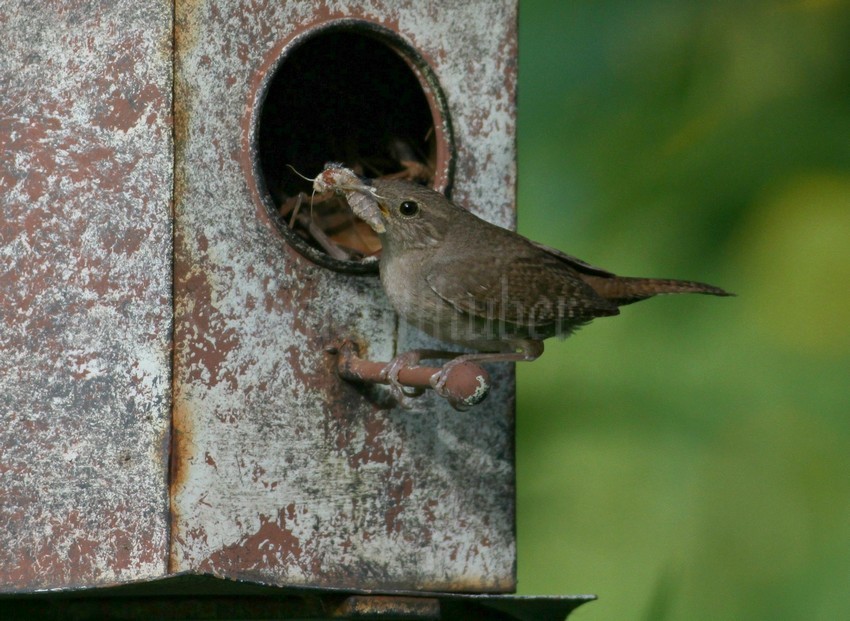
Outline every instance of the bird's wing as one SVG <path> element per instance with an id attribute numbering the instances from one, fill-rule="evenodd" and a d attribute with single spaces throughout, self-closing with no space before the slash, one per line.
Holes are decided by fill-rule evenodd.
<path id="1" fill-rule="evenodd" d="M 545 252 L 550 254 L 579 272 L 591 275 L 606 277 L 616 277 L 615 274 L 603 269 L 592 265 L 578 258 L 563 252 L 557 249 L 549 247 L 531 240 L 528 240 L 533 246 Z"/>
<path id="2" fill-rule="evenodd" d="M 460 311 L 483 318 L 496 319 L 518 325 L 531 327 L 587 321 L 593 317 L 616 314 L 617 306 L 600 297 L 563 258 L 535 244 L 528 244 L 527 251 L 510 260 L 495 252 L 490 256 L 473 256 L 474 264 L 465 269 L 452 261 L 436 261 L 426 276 L 427 283 L 436 294 Z"/>

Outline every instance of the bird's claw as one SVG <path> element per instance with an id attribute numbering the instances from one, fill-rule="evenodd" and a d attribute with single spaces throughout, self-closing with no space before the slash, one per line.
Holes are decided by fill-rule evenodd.
<path id="1" fill-rule="evenodd" d="M 477 373 L 484 373 L 483 377 L 474 377 L 473 382 L 477 381 L 472 393 L 467 394 L 468 388 L 458 389 L 456 378 L 455 368 L 468 362 L 468 357 L 460 356 L 445 364 L 428 378 L 428 383 L 434 390 L 437 395 L 447 400 L 452 407 L 460 411 L 468 410 L 483 399 L 489 389 L 489 377 L 479 368 Z M 379 371 L 379 378 L 382 383 L 388 384 L 391 396 L 396 403 L 406 409 L 412 407 L 411 399 L 420 396 L 425 392 L 425 388 L 408 386 L 402 383 L 399 376 L 404 370 L 418 368 L 420 360 L 424 357 L 432 356 L 436 353 L 444 354 L 446 352 L 436 352 L 429 350 L 414 350 L 397 355 Z M 461 384 L 465 381 L 460 379 Z"/>
<path id="2" fill-rule="evenodd" d="M 430 378 L 429 383 L 436 394 L 447 400 L 454 409 L 460 411 L 468 411 L 472 406 L 458 400 L 456 396 L 446 389 L 446 384 L 453 369 L 459 365 L 464 363 L 464 359 L 456 358 L 446 363 L 435 373 Z"/>
<path id="3" fill-rule="evenodd" d="M 429 381 L 433 390 L 440 396 L 445 398 L 449 395 L 445 389 L 445 385 L 448 378 L 448 373 L 450 369 L 447 369 L 450 363 L 447 363 L 431 376 Z"/>
<path id="4" fill-rule="evenodd" d="M 453 395 L 446 389 L 446 384 L 453 369 L 458 365 L 463 364 L 464 360 L 459 357 L 452 360 L 450 360 L 439 369 L 431 378 L 429 382 L 436 393 L 453 404 L 453 406 L 457 407 L 454 403 Z"/>
<path id="5" fill-rule="evenodd" d="M 407 367 L 416 366 L 419 362 L 421 355 L 416 351 L 410 351 L 398 355 L 391 360 L 384 368 L 381 372 L 381 378 L 389 382 L 389 386 L 391 395 L 395 401 L 404 407 L 409 407 L 407 400 L 417 397 L 423 394 L 424 390 L 420 388 L 413 388 L 404 386 L 399 380 L 399 374 L 401 370 Z"/>

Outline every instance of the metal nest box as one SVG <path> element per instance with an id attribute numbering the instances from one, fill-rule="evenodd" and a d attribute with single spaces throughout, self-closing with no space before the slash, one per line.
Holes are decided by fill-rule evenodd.
<path id="1" fill-rule="evenodd" d="M 110 587 L 193 575 L 294 589 L 502 594 L 515 590 L 513 375 L 503 368 L 487 403 L 462 414 L 435 398 L 420 400 L 412 410 L 388 407 L 378 391 L 340 380 L 328 349 L 343 338 L 355 338 L 376 361 L 428 341 L 395 319 L 374 275 L 374 242 L 329 202 L 299 205 L 300 182 L 286 164 L 312 176 L 329 159 L 358 165 L 368 174 L 416 175 L 503 226 L 514 225 L 515 175 L 516 7 L 514 1 L 436 2 L 117 2 L 70 1 L 58 9 L 2 1 L 6 34 L 0 104 L 0 191 L 3 197 L 0 392 L 0 589 L 9 594 Z"/>

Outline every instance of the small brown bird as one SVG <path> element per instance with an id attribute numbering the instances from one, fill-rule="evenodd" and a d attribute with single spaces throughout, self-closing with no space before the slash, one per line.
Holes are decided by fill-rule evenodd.
<path id="1" fill-rule="evenodd" d="M 619 307 L 660 294 L 697 293 L 724 296 L 732 295 L 717 287 L 693 281 L 621 277 L 488 222 L 458 206 L 436 191 L 402 180 L 362 179 L 348 169 L 332 163 L 316 178 L 314 185 L 319 192 L 334 189 L 344 192 L 352 210 L 375 230 L 381 240 L 380 273 L 382 285 L 394 309 L 407 321 L 439 340 L 460 345 L 476 352 L 461 355 L 432 351 L 415 351 L 400 355 L 387 366 L 388 379 L 399 391 L 398 372 L 403 366 L 416 364 L 420 358 L 456 356 L 431 378 L 431 384 L 440 394 L 450 369 L 464 361 L 483 362 L 533 360 L 543 354 L 543 340 L 555 336 L 565 337 L 594 318 L 619 314 Z"/>

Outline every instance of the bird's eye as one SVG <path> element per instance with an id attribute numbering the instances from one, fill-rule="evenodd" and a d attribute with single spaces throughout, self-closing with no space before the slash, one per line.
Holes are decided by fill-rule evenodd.
<path id="1" fill-rule="evenodd" d="M 419 212 L 420 208 L 418 203 L 414 201 L 410 200 L 405 201 L 401 202 L 398 208 L 399 213 L 404 217 L 411 217 L 416 216 Z"/>

